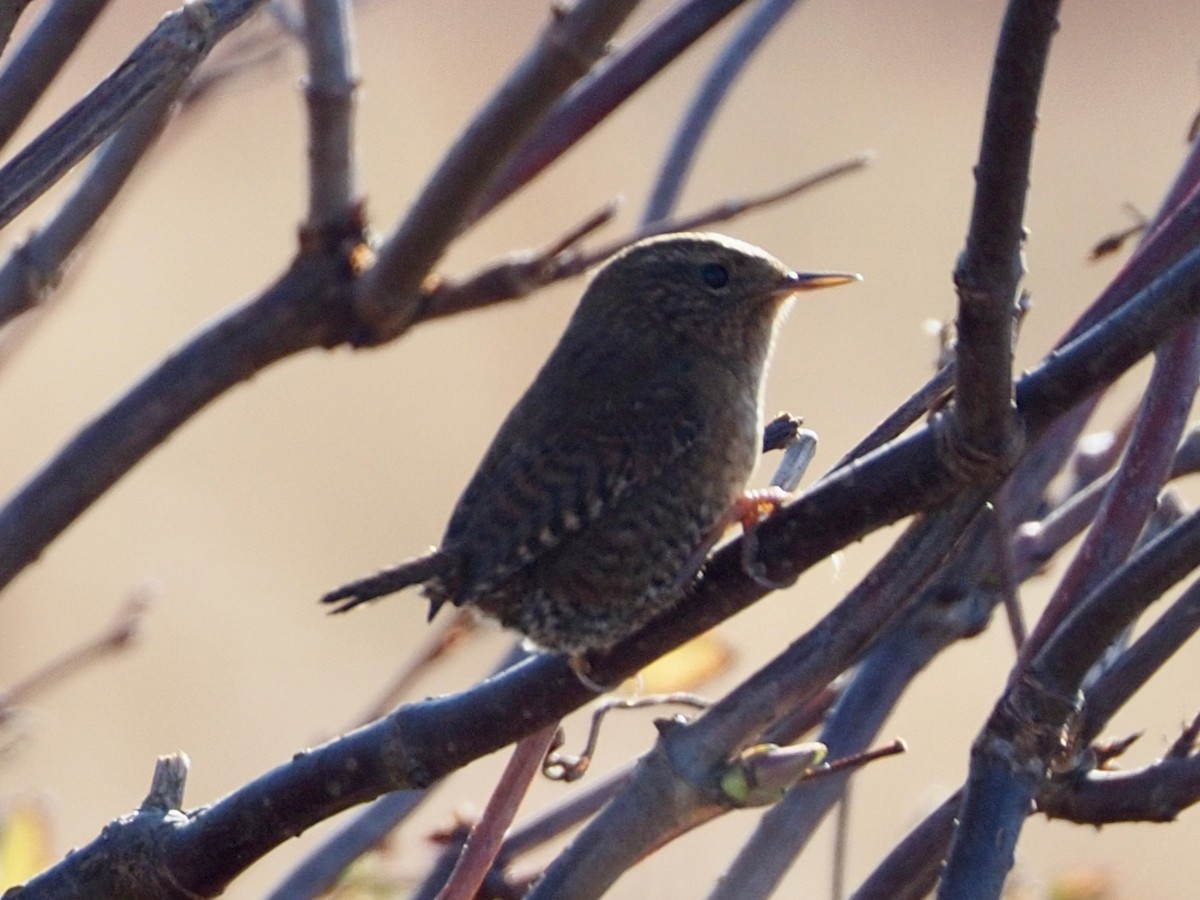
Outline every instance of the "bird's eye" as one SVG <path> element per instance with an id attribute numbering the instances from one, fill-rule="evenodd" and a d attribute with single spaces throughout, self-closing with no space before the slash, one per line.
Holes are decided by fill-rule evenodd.
<path id="1" fill-rule="evenodd" d="M 700 272 L 701 277 L 708 286 L 714 288 L 720 288 L 725 286 L 729 280 L 729 273 L 725 266 L 718 263 L 707 263 L 701 267 Z"/>

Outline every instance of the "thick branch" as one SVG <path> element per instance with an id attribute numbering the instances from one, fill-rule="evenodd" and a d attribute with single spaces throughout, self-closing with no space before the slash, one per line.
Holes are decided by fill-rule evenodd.
<path id="1" fill-rule="evenodd" d="M 1039 95 L 1051 38 L 1057 27 L 1058 0 L 1016 0 L 1008 6 L 995 61 L 976 176 L 976 189 L 969 233 L 954 276 L 959 298 L 957 319 L 958 333 L 955 401 L 959 411 L 957 420 L 959 447 L 967 456 L 1002 463 L 1016 451 L 1020 440 L 1012 412 L 1011 382 L 1013 319 L 1018 285 L 1023 269 L 1021 250 L 1024 212 Z"/>

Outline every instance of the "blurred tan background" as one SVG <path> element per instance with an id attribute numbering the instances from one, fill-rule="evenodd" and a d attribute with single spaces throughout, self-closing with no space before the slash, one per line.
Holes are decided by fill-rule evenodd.
<path id="1" fill-rule="evenodd" d="M 51 816 L 56 855 L 92 839 L 108 819 L 134 808 L 146 791 L 156 754 L 183 749 L 192 757 L 188 805 L 205 804 L 351 723 L 425 634 L 424 605 L 413 594 L 331 621 L 314 602 L 324 590 L 419 551 L 439 538 L 452 504 L 499 422 L 552 346 L 581 287 L 575 281 L 526 301 L 420 327 L 403 341 L 374 352 L 311 353 L 279 365 L 206 409 L 95 506 L 7 591 L 0 605 L 0 687 L 104 627 L 134 585 L 153 578 L 161 588 L 139 644 L 40 699 L 19 722 L 21 741 L 0 759 L 0 804 L 39 797 Z M 802 414 L 823 440 L 814 472 L 827 467 L 929 375 L 936 346 L 923 324 L 952 312 L 951 269 L 966 227 L 979 129 L 1002 2 L 803 3 L 759 55 L 720 116 L 685 196 L 685 211 L 768 188 L 867 148 L 878 154 L 871 169 L 799 200 L 723 227 L 799 267 L 861 270 L 864 285 L 803 300 L 785 325 L 772 374 L 767 410 Z M 177 123 L 95 237 L 67 295 L 0 375 L 0 418 L 6 434 L 0 481 L 6 493 L 191 332 L 266 285 L 289 260 L 304 207 L 305 133 L 298 52 L 238 83 Z M 1066 6 L 1050 62 L 1032 178 L 1028 283 L 1035 303 L 1021 339 L 1020 364 L 1033 364 L 1118 268 L 1119 261 L 1085 262 L 1090 244 L 1126 224 L 1125 200 L 1151 213 L 1185 151 L 1185 132 L 1200 102 L 1200 16 L 1190 0 L 1143 5 L 1096 0 Z M 543 25 L 546 2 L 373 2 L 358 13 L 362 185 L 377 229 L 389 230 L 448 144 Z M 926 673 L 884 732 L 908 740 L 909 754 L 871 767 L 856 786 L 848 880 L 853 886 L 922 814 L 961 781 L 970 742 L 1001 685 L 1013 654 L 1002 622 L 983 636 L 950 652 Z M 461 274 L 505 251 L 548 241 L 618 193 L 628 201 L 618 227 L 632 227 L 683 104 L 729 27 L 673 67 L 535 185 L 456 246 L 444 269 Z M 1090 829 L 1031 821 L 1018 848 L 1018 877 L 1034 897 L 1076 866 L 1109 873 L 1117 896 L 1194 897 L 1200 813 L 1189 811 L 1177 825 Z M 706 691 L 717 696 L 807 626 L 859 578 L 885 543 L 859 544 L 722 628 L 738 664 Z M 703 896 L 756 818 L 746 811 L 686 837 L 627 875 L 613 896 Z M 26 131 L 49 121 L 120 60 L 170 4 L 121 0 L 106 16 Z M 1152 760 L 1199 707 L 1195 648 L 1187 648 L 1115 724 L 1115 733 L 1146 729 L 1127 764 Z M 483 801 L 506 755 L 498 753 L 451 779 L 392 848 L 395 872 L 421 874 L 431 853 L 421 837 Z M 425 694 L 456 691 L 488 671 L 508 640 L 490 632 L 457 665 L 438 669 L 420 687 Z M 610 719 L 595 769 L 602 771 L 646 749 L 655 738 L 649 715 Z M 227 896 L 258 897 L 321 838 L 318 828 L 254 866 Z M 780 896 L 828 894 L 831 844 L 825 832 L 791 874 Z M 526 809 L 551 803 L 571 788 L 539 783 Z M 1053 580 L 1028 585 L 1024 599 L 1036 610 Z M 28 217 L 7 231 L 5 247 L 36 222 Z M 1121 413 L 1137 391 L 1131 384 L 1108 409 Z M 639 12 L 640 22 L 667 5 L 655 1 Z"/>

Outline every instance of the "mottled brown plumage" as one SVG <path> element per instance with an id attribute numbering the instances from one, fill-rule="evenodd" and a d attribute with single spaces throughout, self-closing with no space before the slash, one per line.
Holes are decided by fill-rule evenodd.
<path id="1" fill-rule="evenodd" d="M 759 456 L 762 430 L 762 386 L 780 312 L 794 292 L 848 282 L 854 275 L 798 275 L 756 247 L 716 234 L 673 234 L 643 240 L 616 256 L 596 273 L 557 347 L 500 429 L 453 512 L 440 550 L 339 589 L 324 597 L 340 611 L 411 584 L 422 583 L 433 614 L 445 603 L 469 604 L 526 635 L 543 648 L 574 653 L 611 646 L 680 600 L 730 519 Z"/>

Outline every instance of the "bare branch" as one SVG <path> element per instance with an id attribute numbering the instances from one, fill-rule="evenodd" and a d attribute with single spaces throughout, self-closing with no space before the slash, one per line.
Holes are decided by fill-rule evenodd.
<path id="1" fill-rule="evenodd" d="M 994 65 L 976 177 L 976 189 L 969 232 L 954 277 L 958 295 L 955 403 L 958 408 L 956 446 L 965 458 L 984 464 L 1008 468 L 1022 441 L 1013 412 L 1012 383 L 1013 319 L 1019 281 L 1024 271 L 1021 256 L 1024 212 L 1038 101 L 1051 39 L 1057 28 L 1058 1 L 1054 0 L 1015 0 L 1008 5 Z"/>
<path id="2" fill-rule="evenodd" d="M 350 0 L 305 0 L 305 36 L 309 59 L 309 76 L 304 88 L 309 112 L 309 204 L 306 230 L 319 233 L 331 230 L 339 235 L 345 232 L 347 223 L 356 219 L 357 188 L 355 167 L 353 119 L 355 90 L 357 83 L 350 29 Z"/>
<path id="3" fill-rule="evenodd" d="M 81 645 L 71 650 L 0 692 L 0 718 L 5 717 L 13 707 L 28 702 L 36 695 L 67 679 L 104 658 L 127 648 L 137 636 L 152 600 L 153 587 L 144 585 L 132 592 L 109 627 Z"/>
<path id="4" fill-rule="evenodd" d="M 369 344 L 393 338 L 410 327 L 419 308 L 419 286 L 467 221 L 468 214 L 496 172 L 568 88 L 586 74 L 605 51 L 608 40 L 634 8 L 637 0 L 580 0 L 574 7 L 557 13 L 532 50 L 468 127 L 413 203 L 400 226 L 379 248 L 377 262 L 360 281 L 356 307 L 364 325 L 360 343 Z"/>
<path id="5" fill-rule="evenodd" d="M 663 162 L 652 193 L 641 220 L 644 226 L 668 218 L 674 211 L 687 176 L 705 135 L 718 110 L 738 77 L 762 43 L 795 5 L 796 0 L 763 0 L 753 10 L 725 47 L 697 91 L 690 107 L 680 123 Z"/>
<path id="6" fill-rule="evenodd" d="M 54 0 L 44 11 L 17 48 L 6 60 L 0 75 L 0 147 L 5 146 L 57 75 L 66 61 L 80 45 L 84 36 L 108 4 L 108 0 Z"/>
<path id="7" fill-rule="evenodd" d="M 149 98 L 100 149 L 77 187 L 47 223 L 13 251 L 0 269 L 0 325 L 44 302 L 61 279 L 63 271 L 81 243 L 111 204 L 165 127 L 172 113 L 173 97 L 163 92 Z"/>
<path id="8" fill-rule="evenodd" d="M 507 766 L 480 820 L 472 830 L 465 847 L 446 884 L 438 894 L 439 900 L 471 900 L 477 893 L 501 848 L 502 841 L 533 778 L 539 770 L 556 732 L 557 725 L 550 725 L 518 742 Z"/>
<path id="9" fill-rule="evenodd" d="M 679 0 L 676 5 L 640 32 L 623 48 L 560 101 L 509 162 L 499 171 L 472 213 L 472 221 L 480 219 L 539 174 L 683 52 L 746 0 Z"/>
<path id="10" fill-rule="evenodd" d="M 582 273 L 633 243 L 650 236 L 671 232 L 699 230 L 784 201 L 865 167 L 871 160 L 870 154 L 860 154 L 776 189 L 743 198 L 730 198 L 693 214 L 644 226 L 623 237 L 586 252 L 577 246 L 578 242 L 615 216 L 616 204 L 606 207 L 545 249 L 514 253 L 460 281 L 445 277 L 431 279 L 422 289 L 419 318 L 426 320 L 523 297 L 544 286 Z"/>
<path id="11" fill-rule="evenodd" d="M 0 169 L 0 229 L 8 224 L 24 209 L 112 133 L 134 110 L 156 91 L 173 97 L 216 41 L 247 17 L 263 0 L 198 0 L 165 17 L 131 54 L 124 63 L 38 137 Z"/>
<path id="12" fill-rule="evenodd" d="M 0 532 L 15 536 L 0 549 L 0 584 L 5 584 L 36 557 L 63 529 L 175 429 L 227 389 L 253 376 L 274 361 L 335 339 L 337 312 L 330 291 L 349 276 L 344 262 L 326 257 L 303 257 L 257 299 L 216 322 L 167 359 L 107 411 L 81 430 L 47 465 L 12 496 L 0 511 Z"/>

